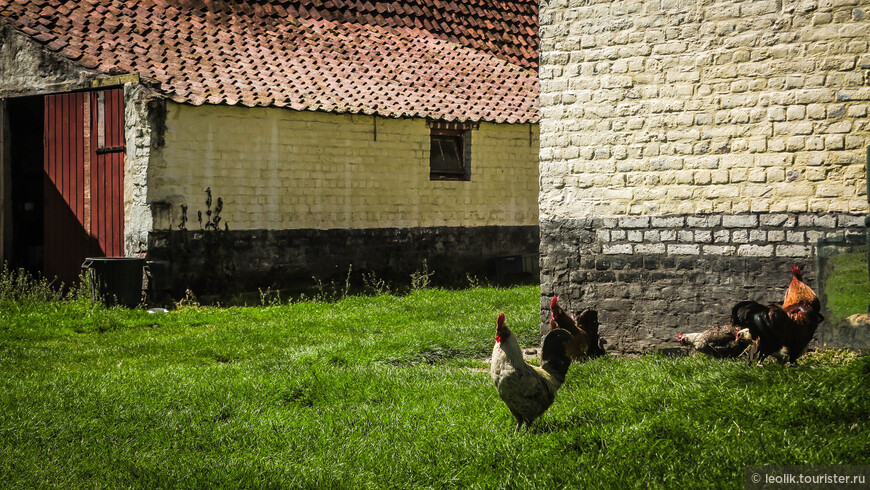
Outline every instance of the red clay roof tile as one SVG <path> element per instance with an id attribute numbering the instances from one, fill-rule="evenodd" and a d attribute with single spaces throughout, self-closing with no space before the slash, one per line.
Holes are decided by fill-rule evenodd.
<path id="1" fill-rule="evenodd" d="M 438 119 L 521 123 L 537 121 L 537 3 L 533 0 L 447 2 L 438 0 L 407 0 L 403 2 L 320 0 L 106 0 L 67 2 L 60 0 L 0 0 L 1 20 L 53 51 L 83 66 L 111 73 L 136 73 L 159 84 L 159 90 L 178 103 L 259 106 L 270 105 L 295 109 Z"/>

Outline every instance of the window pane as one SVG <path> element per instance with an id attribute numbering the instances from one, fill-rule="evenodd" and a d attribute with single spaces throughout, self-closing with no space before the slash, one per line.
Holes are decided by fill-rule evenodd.
<path id="1" fill-rule="evenodd" d="M 436 171 L 456 172 L 460 173 L 464 172 L 464 168 L 462 156 L 462 143 L 460 137 L 444 136 L 431 136 L 431 170 Z"/>

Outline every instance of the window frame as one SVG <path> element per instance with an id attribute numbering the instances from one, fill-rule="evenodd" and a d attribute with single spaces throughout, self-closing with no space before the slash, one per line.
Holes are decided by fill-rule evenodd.
<path id="1" fill-rule="evenodd" d="M 471 175 L 471 154 L 472 130 L 479 128 L 477 123 L 461 123 L 437 121 L 428 121 L 427 125 L 430 129 L 429 161 L 430 181 L 470 181 Z M 456 168 L 451 168 L 444 166 L 436 166 L 432 149 L 438 139 L 443 140 L 452 139 L 459 154 Z"/>

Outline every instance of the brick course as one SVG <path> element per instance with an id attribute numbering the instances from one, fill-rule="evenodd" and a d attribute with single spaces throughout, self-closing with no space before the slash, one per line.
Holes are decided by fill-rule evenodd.
<path id="1" fill-rule="evenodd" d="M 870 142 L 870 123 L 865 116 L 870 100 L 866 53 L 870 42 L 870 2 L 857 0 L 847 3 L 815 2 L 737 1 L 709 3 L 644 1 L 552 2 L 541 7 L 541 106 L 543 118 L 541 144 L 542 216 L 595 216 L 699 213 L 796 212 L 862 213 L 867 210 L 863 172 L 865 148 Z"/>
<path id="2" fill-rule="evenodd" d="M 599 310 L 602 323 L 602 336 L 610 342 L 609 348 L 623 352 L 638 352 L 675 347 L 674 339 L 678 331 L 690 331 L 729 322 L 730 308 L 738 301 L 750 299 L 762 302 L 780 301 L 791 278 L 790 265 L 796 263 L 804 268 L 806 282 L 818 290 L 817 252 L 821 246 L 832 243 L 861 244 L 865 239 L 865 229 L 847 215 L 805 215 L 798 219 L 791 214 L 776 215 L 726 215 L 720 220 L 707 216 L 655 216 L 644 225 L 644 236 L 659 236 L 640 243 L 631 242 L 630 230 L 624 234 L 621 222 L 637 225 L 637 221 L 602 218 L 584 218 L 541 222 L 542 320 L 547 319 L 550 297 L 557 293 L 573 309 L 592 307 Z M 769 237 L 783 232 L 791 238 L 788 243 L 772 243 Z M 741 224 L 763 221 L 749 232 Z"/>
<path id="3" fill-rule="evenodd" d="M 265 108 L 213 106 L 194 107 L 167 102 L 165 145 L 153 151 L 149 173 L 149 201 L 171 203 L 168 219 L 155 224 L 155 228 L 178 228 L 181 204 L 187 204 L 193 220 L 198 209 L 204 209 L 204 190 L 208 187 L 225 202 L 222 217 L 232 230 L 253 229 L 346 229 L 448 226 L 537 226 L 538 170 L 536 164 L 538 150 L 537 125 L 481 123 L 480 129 L 472 131 L 471 181 L 429 181 L 429 130 L 424 119 L 394 119 Z"/>
<path id="4" fill-rule="evenodd" d="M 673 347 L 676 329 L 698 329 L 727 321 L 731 303 L 745 299 L 778 301 L 790 279 L 788 265 L 799 262 L 815 288 L 819 240 L 863 240 L 863 217 L 868 211 L 865 176 L 866 147 L 870 144 L 870 61 L 870 0 L 836 2 L 811 0 L 690 2 L 682 0 L 569 1 L 541 3 L 541 187 L 542 321 L 547 313 L 547 297 L 558 292 L 570 307 L 597 307 L 601 313 L 603 333 L 616 351 L 637 352 Z"/>
<path id="5" fill-rule="evenodd" d="M 408 286 L 410 274 L 421 270 L 425 259 L 433 283 L 440 286 L 467 285 L 467 276 L 494 277 L 500 272 L 510 272 L 504 277 L 528 279 L 531 274 L 499 270 L 496 257 L 524 254 L 534 256 L 538 251 L 538 226 L 490 226 L 486 227 L 440 227 L 320 230 L 316 229 L 222 231 L 157 230 L 149 233 L 152 280 L 150 287 L 155 299 L 182 297 L 188 288 L 201 297 L 225 301 L 237 294 L 268 288 L 296 291 L 313 289 L 316 280 L 328 284 L 332 281 L 343 285 L 351 266 L 353 283 L 358 286 L 363 274 L 374 274 L 379 278 L 393 282 L 394 287 Z"/>

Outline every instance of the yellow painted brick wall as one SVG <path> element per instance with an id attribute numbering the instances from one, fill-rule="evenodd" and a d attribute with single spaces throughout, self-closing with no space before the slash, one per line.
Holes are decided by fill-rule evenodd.
<path id="1" fill-rule="evenodd" d="M 737 1 L 641 0 L 609 1 L 571 0 L 541 3 L 541 218 L 565 217 L 729 213 L 867 213 L 865 179 L 866 148 L 870 143 L 870 0 L 753 0 Z"/>
<path id="2" fill-rule="evenodd" d="M 171 202 L 171 223 L 155 223 L 156 228 L 179 225 L 180 204 L 188 204 L 189 229 L 197 229 L 196 212 L 205 209 L 205 188 L 210 186 L 215 197 L 224 199 L 223 219 L 231 229 L 360 228 L 450 226 L 538 225 L 538 125 L 502 125 L 483 123 L 472 134 L 471 181 L 429 181 L 429 131 L 423 119 L 393 119 L 264 108 L 182 105 L 168 102 L 164 147 L 154 153 L 149 170 L 149 200 Z"/>

